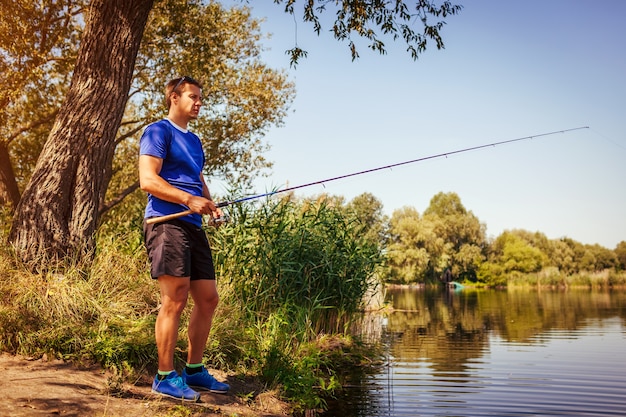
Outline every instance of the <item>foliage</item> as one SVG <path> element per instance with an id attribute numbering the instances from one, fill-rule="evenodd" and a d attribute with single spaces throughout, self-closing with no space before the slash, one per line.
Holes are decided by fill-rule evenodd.
<path id="1" fill-rule="evenodd" d="M 389 273 L 389 280 L 393 282 L 401 282 L 406 283 L 419 281 L 426 274 L 430 259 L 425 245 L 435 240 L 433 229 L 429 223 L 420 220 L 419 213 L 414 208 L 405 207 L 394 212 L 390 220 L 390 238 L 387 250 Z"/>
<path id="2" fill-rule="evenodd" d="M 199 2 L 161 2 L 169 6 L 160 12 L 167 17 L 179 16 L 182 31 L 175 34 L 159 33 L 159 40 L 173 39 L 169 49 L 158 49 L 157 59 L 135 60 L 153 1 L 149 0 L 115 3 L 98 0 L 88 7 L 90 17 L 81 16 L 86 23 L 75 67 L 67 66 L 73 77 L 68 92 L 56 116 L 58 120 L 46 141 L 40 156 L 46 162 L 35 165 L 36 175 L 32 175 L 21 196 L 15 212 L 10 238 L 20 257 L 33 268 L 41 267 L 46 259 L 91 261 L 95 247 L 93 238 L 102 214 L 121 201 L 138 187 L 135 165 L 136 155 L 137 139 L 142 126 L 155 119 L 147 100 L 157 98 L 147 90 L 131 89 L 132 84 L 141 86 L 139 74 L 146 76 L 145 81 L 154 83 L 171 73 L 180 74 L 184 68 L 207 74 L 219 74 L 222 78 L 208 78 L 205 82 L 216 88 L 211 106 L 213 115 L 198 125 L 196 130 L 201 134 L 211 127 L 210 140 L 205 141 L 211 170 L 245 183 L 267 165 L 259 155 L 264 149 L 261 139 L 264 129 L 280 122 L 294 91 L 285 76 L 268 69 L 258 61 L 258 23 L 248 24 L 249 14 L 245 10 L 228 14 L 215 2 L 206 6 Z M 189 52 L 199 56 L 184 67 L 178 60 L 174 68 L 166 67 Z M 3 160 L 0 182 L 8 184 L 11 176 Z M 109 43 L 108 53 L 101 56 L 101 43 Z M 208 54 L 210 48 L 227 53 Z M 250 35 L 249 39 L 238 40 L 239 35 Z M 193 27 L 186 28 L 183 22 L 191 22 Z M 0 145 L 0 157 L 5 156 L 3 149 Z M 123 118 L 126 109 L 131 116 Z M 202 22 L 216 22 L 212 26 Z"/>
<path id="3" fill-rule="evenodd" d="M 413 207 L 405 207 L 395 211 L 389 221 L 386 251 L 388 268 L 387 281 L 396 283 L 433 282 L 448 268 L 454 279 L 470 284 L 501 286 L 520 281 L 533 282 L 537 285 L 569 285 L 568 276 L 594 276 L 604 271 L 620 270 L 625 246 L 623 242 L 614 251 L 598 245 L 584 245 L 569 238 L 549 239 L 542 233 L 523 230 L 505 231 L 489 243 L 485 237 L 485 227 L 470 211 L 466 210 L 456 193 L 439 193 L 433 197 L 422 217 Z M 552 278 L 547 280 L 537 279 L 540 272 Z M 595 285 L 600 281 L 595 279 L 588 283 Z M 611 279 L 612 285 L 621 279 Z M 584 281 L 577 279 L 577 285 Z"/>
<path id="4" fill-rule="evenodd" d="M 507 276 L 504 272 L 503 266 L 497 263 L 487 261 L 481 264 L 477 272 L 476 283 L 481 284 L 489 285 L 498 287 L 501 286 L 506 286 L 507 282 Z"/>
<path id="5" fill-rule="evenodd" d="M 615 250 L 616 255 L 619 263 L 619 268 L 622 270 L 626 270 L 626 241 L 621 241 L 617 246 Z"/>
<path id="6" fill-rule="evenodd" d="M 330 364 L 322 365 L 323 356 L 312 357 L 311 352 L 319 334 L 341 334 L 347 329 L 353 317 L 362 307 L 363 297 L 372 284 L 371 278 L 381 260 L 378 244 L 365 238 L 366 225 L 360 222 L 343 206 L 324 196 L 314 201 L 308 200 L 298 201 L 289 196 L 278 200 L 268 200 L 258 207 L 248 204 L 239 204 L 231 209 L 232 224 L 212 231 L 213 250 L 218 274 L 222 304 L 237 306 L 237 311 L 229 312 L 237 321 L 228 318 L 228 323 L 219 323 L 215 334 L 229 335 L 218 341 L 220 350 L 230 353 L 229 362 L 256 372 L 272 385 L 282 387 L 285 395 L 295 401 L 299 398 L 304 408 L 317 408 L 321 406 L 320 397 L 331 393 L 336 387 L 335 375 Z"/>
<path id="7" fill-rule="evenodd" d="M 280 126 L 295 93 L 294 86 L 283 72 L 272 69 L 260 61 L 262 35 L 259 20 L 251 18 L 249 7 L 225 8 L 218 2 L 162 0 L 156 2 L 146 29 L 139 54 L 131 93 L 133 108 L 125 116 L 126 130 L 136 131 L 147 123 L 166 114 L 163 94 L 165 85 L 170 79 L 184 75 L 192 76 L 203 84 L 203 115 L 195 122 L 193 129 L 203 140 L 207 159 L 205 168 L 207 175 L 217 176 L 229 183 L 246 184 L 259 172 L 271 164 L 261 156 L 267 147 L 262 141 L 264 134 L 270 126 Z M 133 142 L 139 138 L 132 134 Z"/>
<path id="8" fill-rule="evenodd" d="M 471 212 L 466 210 L 456 193 L 439 193 L 432 198 L 429 206 L 422 217 L 413 209 L 407 208 L 394 212 L 390 224 L 389 264 L 391 279 L 403 282 L 413 282 L 436 281 L 448 268 L 456 279 L 474 280 L 478 269 L 484 258 L 485 238 L 485 228 Z"/>
<path id="9" fill-rule="evenodd" d="M 478 282 L 493 285 L 519 285 L 519 283 L 543 286 L 590 286 L 588 287 L 619 285 L 622 280 L 616 273 L 619 269 L 618 253 L 597 245 L 584 245 L 569 238 L 551 240 L 539 232 L 532 233 L 524 230 L 503 231 L 489 247 L 489 260 L 481 265 Z M 614 278 L 608 280 L 609 275 Z"/>
<path id="10" fill-rule="evenodd" d="M 368 279 L 375 271 L 376 265 L 381 261 L 378 245 L 366 240 L 363 235 L 364 225 L 345 215 L 344 208 L 329 205 L 324 197 L 316 201 L 297 202 L 288 197 L 277 201 L 268 201 L 254 212 L 248 204 L 240 204 L 233 208 L 232 213 L 234 224 L 230 227 L 221 229 L 214 235 L 216 264 L 222 268 L 219 275 L 227 277 L 232 288 L 232 295 L 254 315 L 261 311 L 269 314 L 292 305 L 305 312 L 303 319 L 315 323 L 320 319 L 341 318 L 359 310 L 361 300 L 368 288 Z"/>
<path id="11" fill-rule="evenodd" d="M 152 334 L 155 319 L 151 314 L 157 306 L 153 284 L 145 272 L 145 258 L 143 250 L 127 254 L 118 251 L 116 239 L 100 242 L 99 252 L 90 271 L 71 269 L 56 272 L 50 271 L 44 274 L 35 274 L 22 270 L 14 270 L 10 262 L 6 262 L 10 254 L 2 253 L 2 274 L 4 278 L 0 283 L 0 329 L 2 342 L 0 350 L 31 355 L 50 353 L 68 359 L 94 359 L 106 366 L 125 367 L 129 365 L 139 368 L 156 354 Z"/>
<path id="12" fill-rule="evenodd" d="M 524 273 L 537 272 L 541 270 L 545 262 L 545 255 L 537 248 L 532 246 L 526 241 L 517 235 L 511 232 L 505 232 L 496 239 L 496 241 L 492 246 L 492 253 L 497 258 L 498 263 L 502 265 L 505 273 L 509 273 L 514 271 Z"/>
<path id="13" fill-rule="evenodd" d="M 300 201 L 291 197 L 279 200 L 270 200 L 258 205 L 243 204 L 231 208 L 233 222 L 217 229 L 209 229 L 215 256 L 221 300 L 204 360 L 214 366 L 257 376 L 273 389 L 278 389 L 300 409 L 323 407 L 327 397 L 335 395 L 343 382 L 342 370 L 364 365 L 364 358 L 374 356 L 374 351 L 349 336 L 348 330 L 381 259 L 380 243 L 374 243 L 366 231 L 376 229 L 353 208 L 365 198 L 344 205 L 342 199 L 322 196 L 317 200 Z M 128 377 L 152 366 L 156 356 L 153 334 L 154 321 L 159 302 L 156 286 L 150 278 L 140 230 L 144 202 L 139 198 L 134 204 L 115 207 L 101 225 L 95 262 L 86 270 L 77 268 L 34 274 L 16 267 L 10 248 L 3 244 L 0 256 L 0 317 L 0 350 L 33 355 L 47 353 L 70 359 L 95 360 Z M 489 246 L 489 261 L 481 263 L 477 271 L 477 282 L 491 285 L 613 288 L 626 285 L 626 274 L 607 268 L 600 272 L 578 271 L 566 277 L 559 267 L 550 266 L 550 257 L 542 251 L 567 246 L 592 252 L 600 250 L 594 245 L 582 245 L 566 239 L 548 240 L 541 233 L 507 231 Z M 406 242 L 418 235 L 421 220 L 414 209 L 406 208 L 390 218 L 391 230 Z M 183 330 L 176 355 L 183 355 L 185 335 Z M 544 262 L 542 270 L 537 271 L 537 262 Z M 181 328 L 189 321 L 185 314 Z M 397 260 L 400 255 L 387 252 Z M 439 239 L 433 233 L 428 239 Z"/>
<path id="14" fill-rule="evenodd" d="M 0 3 L 0 82 L 3 87 L 0 93 L 0 124 L 3 133 L 0 137 L 0 173 L 0 204 L 8 203 L 13 209 L 19 201 L 20 191 L 30 176 L 63 96 L 67 90 L 72 67 L 77 54 L 78 37 L 82 26 L 81 16 L 86 0 L 60 0 L 53 2 L 37 2 L 21 1 Z"/>
<path id="15" fill-rule="evenodd" d="M 597 272 L 589 272 L 583 271 L 568 275 L 560 273 L 557 268 L 551 267 L 547 267 L 537 273 L 529 274 L 512 274 L 507 277 L 505 284 L 511 288 L 532 286 L 530 287 L 565 288 L 572 288 L 603 289 L 601 290 L 626 288 L 626 272 L 606 269 L 608 270 Z"/>
<path id="16" fill-rule="evenodd" d="M 346 209 L 350 213 L 364 225 L 366 229 L 365 236 L 366 239 L 382 247 L 386 245 L 388 232 L 387 228 L 388 220 L 387 216 L 383 214 L 383 203 L 373 195 L 369 193 L 364 193 L 353 199 L 347 204 Z"/>
<path id="17" fill-rule="evenodd" d="M 112 196 L 108 188 L 113 174 L 123 172 L 124 164 L 112 164 L 117 145 L 135 134 L 151 119 L 151 107 L 143 115 L 139 110 L 143 91 L 130 88 L 159 78 L 150 75 L 179 75 L 189 69 L 207 75 L 214 96 L 218 98 L 213 107 L 216 113 L 212 126 L 216 140 L 208 147 L 218 168 L 233 163 L 240 171 L 224 170 L 226 174 L 233 172 L 245 182 L 253 170 L 267 166 L 264 160 L 255 156 L 262 146 L 255 134 L 281 119 L 281 111 L 289 98 L 288 93 L 275 101 L 271 89 L 285 86 L 284 78 L 276 77 L 255 59 L 246 62 L 245 71 L 227 71 L 234 57 L 227 55 L 220 60 L 213 52 L 221 46 L 226 50 L 236 50 L 228 34 L 214 31 L 212 24 L 221 22 L 217 3 L 139 0 L 112 3 L 100 0 L 90 2 L 83 16 L 81 0 L 31 8 L 21 0 L 16 7 L 0 9 L 2 16 L 7 18 L 17 9 L 15 32 L 23 31 L 27 40 L 34 36 L 35 48 L 18 50 L 5 34 L 2 45 L 3 64 L 15 62 L 26 63 L 23 73 L 29 76 L 45 68 L 38 80 L 72 77 L 67 94 L 57 114 L 44 114 L 34 125 L 49 123 L 54 116 L 56 122 L 41 153 L 44 157 L 37 164 L 21 196 L 9 155 L 9 141 L 0 141 L 0 203 L 9 202 L 16 210 L 10 237 L 20 257 L 34 268 L 43 264 L 43 259 L 58 258 L 61 262 L 73 257 L 81 261 L 89 261 L 95 248 L 93 237 L 101 214 L 120 201 L 137 187 L 136 181 Z M 462 8 L 447 1 L 440 5 L 426 0 L 417 4 L 413 14 L 403 1 L 390 8 L 386 3 L 338 2 L 337 19 L 333 27 L 336 39 L 349 39 L 353 58 L 358 55 L 350 36 L 354 33 L 371 41 L 370 48 L 385 53 L 384 45 L 373 27 L 377 27 L 383 35 L 404 39 L 413 58 L 424 51 L 430 39 L 443 48 L 440 32 L 445 22 L 441 18 L 458 13 Z M 318 7 L 309 1 L 304 7 L 304 19 L 313 22 L 316 32 L 322 29 L 317 14 L 332 4 L 324 2 Z M 237 91 L 247 78 L 259 93 L 248 100 L 236 101 L 229 91 Z M 143 32 L 149 36 L 142 43 L 148 46 L 148 54 L 136 59 Z M 0 102 L 4 107 L 11 102 L 15 91 L 27 91 L 27 89 L 4 89 L 12 92 Z M 255 55 L 253 42 L 245 45 L 244 61 Z M 224 120 L 219 117 L 229 113 L 254 115 L 246 120 L 236 117 Z M 122 119 L 126 103 L 138 117 Z M 171 56 L 186 64 L 167 67 Z M 145 31 L 149 17 L 153 18 L 154 31 Z M 296 46 L 292 55 L 293 63 L 303 51 Z M 412 29 L 415 22 L 423 24 L 423 34 Z M 225 80 L 235 80 L 231 84 L 215 82 L 222 73 Z M 288 1 L 284 10 L 292 14 L 294 1 Z M 58 36 L 48 36 L 47 28 L 59 29 Z M 35 9 L 34 17 L 43 16 L 50 19 L 26 19 Z M 245 25 L 229 27 L 229 31 L 253 27 Z M 48 75 L 48 71 L 56 62 L 63 63 Z M 49 55 L 51 51 L 60 53 L 58 61 Z M 105 55 L 101 55 L 103 43 L 108 45 Z M 269 111 L 248 112 L 250 107 Z M 127 146 L 118 155 L 126 153 L 133 146 Z M 60 18 L 65 18 L 65 24 L 56 25 Z M 22 131 L 29 131 L 33 126 L 26 125 Z M 77 54 L 73 54 L 76 44 L 80 44 Z M 274 102 L 280 110 L 276 117 Z M 22 76 L 21 84 L 30 79 Z M 149 15 L 154 5 L 157 12 Z M 167 12 L 159 16 L 158 9 Z M 66 53 L 66 45 L 73 53 Z"/>
<path id="18" fill-rule="evenodd" d="M 334 13 L 335 17 L 331 30 L 335 39 L 348 42 L 349 49 L 353 60 L 359 57 L 357 46 L 353 35 L 366 40 L 367 47 L 381 54 L 386 54 L 386 46 L 381 38 L 387 37 L 394 41 L 400 38 L 406 43 L 407 49 L 413 59 L 417 59 L 419 55 L 425 51 L 429 42 L 434 42 L 437 49 L 442 49 L 444 45 L 440 32 L 445 24 L 443 18 L 460 13 L 462 6 L 453 4 L 449 1 L 445 1 L 438 5 L 435 1 L 425 0 L 413 4 L 414 11 L 406 1 L 386 2 L 374 2 L 360 0 L 354 1 L 329 2 L 325 1 L 304 1 L 303 21 L 312 23 L 315 31 L 318 35 L 322 32 L 322 14 L 329 9 L 328 13 Z M 296 45 L 291 49 L 285 52 L 290 55 L 292 65 L 296 65 L 301 57 L 306 57 L 307 53 Z M 274 0 L 280 4 L 285 3 L 285 11 L 293 15 L 296 1 L 292 0 Z M 421 32 L 415 26 L 417 21 L 422 25 Z"/>
<path id="19" fill-rule="evenodd" d="M 484 258 L 483 254 L 485 247 L 485 228 L 471 211 L 466 210 L 459 197 L 456 193 L 444 193 L 440 192 L 432 198 L 428 207 L 424 213 L 424 217 L 431 220 L 435 227 L 433 231 L 438 238 L 443 240 L 444 244 L 437 249 L 434 263 L 431 267 L 430 273 L 433 278 L 440 277 L 446 269 L 450 269 L 454 277 L 471 280 L 475 278 L 476 270 Z"/>

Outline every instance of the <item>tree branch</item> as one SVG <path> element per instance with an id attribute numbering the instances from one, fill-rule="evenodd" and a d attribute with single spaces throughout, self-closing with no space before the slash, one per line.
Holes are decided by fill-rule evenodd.
<path id="1" fill-rule="evenodd" d="M 115 198 L 106 203 L 101 204 L 99 208 L 99 216 L 101 219 L 103 215 L 114 207 L 122 202 L 125 197 L 126 197 L 139 188 L 139 182 L 138 180 L 132 184 L 124 190 L 118 194 Z"/>
<path id="2" fill-rule="evenodd" d="M 44 117 L 28 124 L 28 125 L 22 127 L 22 128 L 18 129 L 13 132 L 7 137 L 6 142 L 7 146 L 15 139 L 21 134 L 51 121 L 54 120 L 59 110 L 56 110 Z"/>

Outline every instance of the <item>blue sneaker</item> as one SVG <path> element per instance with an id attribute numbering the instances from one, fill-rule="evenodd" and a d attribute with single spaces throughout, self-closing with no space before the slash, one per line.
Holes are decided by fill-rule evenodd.
<path id="1" fill-rule="evenodd" d="M 198 390 L 208 391 L 214 393 L 224 394 L 228 392 L 229 388 L 230 388 L 228 384 L 222 383 L 218 381 L 203 367 L 202 371 L 191 375 L 187 374 L 186 369 L 183 370 L 182 379 L 186 384 L 193 387 Z"/>
<path id="2" fill-rule="evenodd" d="M 157 375 L 154 379 L 152 386 L 152 393 L 183 401 L 196 402 L 199 400 L 200 396 L 198 393 L 190 388 L 177 373 L 176 371 L 172 371 L 165 379 L 159 380 Z"/>

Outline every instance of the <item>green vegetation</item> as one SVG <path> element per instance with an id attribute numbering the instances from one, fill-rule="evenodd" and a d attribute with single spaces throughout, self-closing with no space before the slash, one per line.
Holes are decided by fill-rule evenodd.
<path id="1" fill-rule="evenodd" d="M 232 209 L 232 224 L 212 231 L 218 276 L 224 277 L 220 285 L 222 304 L 234 308 L 228 312 L 229 320 L 220 323 L 214 333 L 221 335 L 212 341 L 216 350 L 209 352 L 209 359 L 214 363 L 234 364 L 259 374 L 271 386 L 281 386 L 287 398 L 305 408 L 320 408 L 324 394 L 329 394 L 338 387 L 340 365 L 329 356 L 328 346 L 349 350 L 362 348 L 344 330 L 362 309 L 363 297 L 372 284 L 372 278 L 382 259 L 378 245 L 363 238 L 365 227 L 343 207 L 323 198 L 317 201 L 297 202 L 288 197 L 278 201 L 268 201 L 256 210 L 251 205 L 241 204 Z"/>
<path id="2" fill-rule="evenodd" d="M 448 268 L 456 279 L 472 279 L 484 257 L 484 252 L 486 247 L 485 226 L 481 224 L 471 211 L 467 211 L 455 193 L 440 193 L 433 197 L 421 218 L 416 209 L 408 207 L 395 211 L 390 221 L 389 234 L 389 277 L 392 282 L 408 283 L 423 282 L 435 282 Z"/>
<path id="3" fill-rule="evenodd" d="M 484 286 L 530 285 L 549 286 L 581 286 L 610 287 L 626 285 L 626 241 L 622 242 L 613 250 L 597 245 L 586 245 L 569 238 L 549 239 L 542 233 L 517 230 L 506 231 L 491 242 L 485 237 L 485 228 L 471 211 L 466 210 L 456 193 L 440 193 L 435 195 L 422 216 L 412 207 L 406 207 L 395 211 L 390 219 L 388 231 L 388 281 L 395 283 L 437 283 L 446 271 L 450 271 L 452 278 L 465 284 Z"/>
<path id="4" fill-rule="evenodd" d="M 365 226 L 344 206 L 324 198 L 314 201 L 295 201 L 290 197 L 256 206 L 241 204 L 232 211 L 232 223 L 216 229 L 209 228 L 218 272 L 221 300 L 205 359 L 212 366 L 261 379 L 271 389 L 278 389 L 297 411 L 324 408 L 325 398 L 341 387 L 342 371 L 359 365 L 374 351 L 346 331 L 362 310 L 363 295 L 374 285 L 373 277 L 382 260 L 379 245 L 367 240 Z M 75 266 L 36 274 L 17 266 L 9 249 L 4 249 L 0 261 L 0 350 L 30 355 L 48 354 L 66 359 L 96 361 L 126 377 L 135 377 L 138 372 L 153 372 L 156 355 L 153 329 L 159 303 L 157 287 L 150 277 L 141 235 L 142 209 L 132 205 L 101 226 L 95 262 L 87 270 Z M 185 352 L 185 335 L 181 334 L 178 351 Z M 182 363 L 184 354 L 176 359 Z"/>

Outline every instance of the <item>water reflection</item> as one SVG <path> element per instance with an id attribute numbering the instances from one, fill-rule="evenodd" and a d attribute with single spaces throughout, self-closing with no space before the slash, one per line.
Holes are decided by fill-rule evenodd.
<path id="1" fill-rule="evenodd" d="M 626 292 L 558 291 L 480 291 L 464 290 L 459 292 L 431 291 L 411 289 L 391 289 L 386 296 L 393 308 L 392 313 L 367 317 L 363 328 L 368 337 L 381 341 L 386 348 L 387 362 L 376 375 L 360 376 L 354 388 L 348 389 L 343 397 L 332 403 L 328 416 L 471 416 L 486 415 L 505 416 L 538 415 L 552 416 L 591 415 L 599 416 L 626 415 Z"/>

